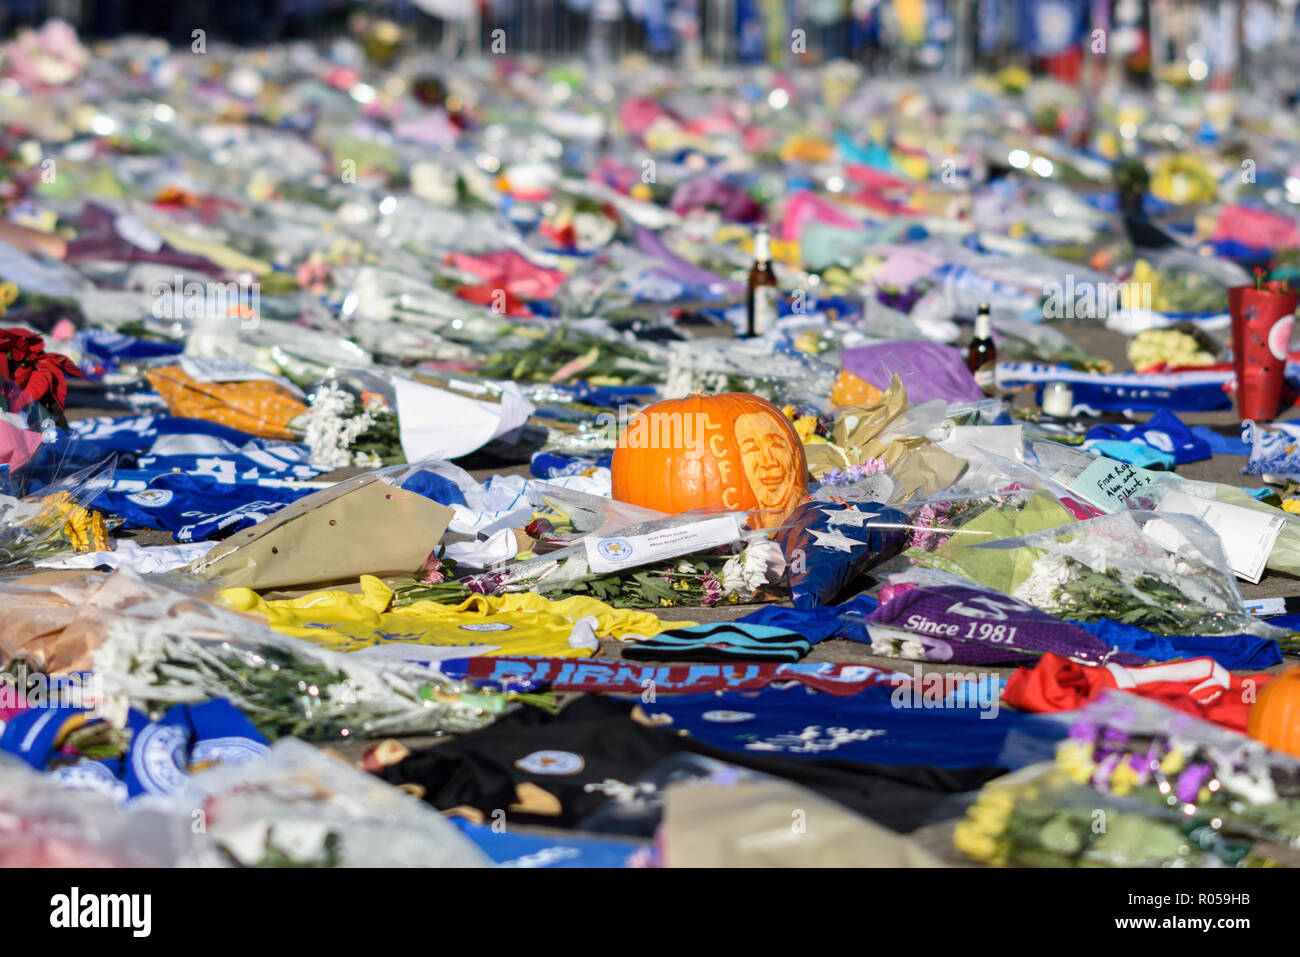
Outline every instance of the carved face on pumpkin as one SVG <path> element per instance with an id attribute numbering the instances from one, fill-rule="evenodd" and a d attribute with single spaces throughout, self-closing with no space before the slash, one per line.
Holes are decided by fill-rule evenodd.
<path id="1" fill-rule="evenodd" d="M 787 434 L 770 415 L 763 413 L 745 413 L 734 420 L 734 435 L 746 477 L 760 508 L 765 509 L 785 508 L 794 489 L 797 472 L 795 466 L 796 456 Z"/>

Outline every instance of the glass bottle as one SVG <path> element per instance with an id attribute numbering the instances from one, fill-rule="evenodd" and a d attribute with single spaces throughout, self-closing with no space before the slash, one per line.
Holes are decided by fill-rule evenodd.
<path id="1" fill-rule="evenodd" d="M 754 262 L 749 272 L 747 287 L 747 334 L 752 337 L 761 335 L 776 322 L 778 315 L 778 303 L 779 293 L 776 277 L 770 262 L 770 238 L 765 227 L 756 233 L 754 245 Z"/>

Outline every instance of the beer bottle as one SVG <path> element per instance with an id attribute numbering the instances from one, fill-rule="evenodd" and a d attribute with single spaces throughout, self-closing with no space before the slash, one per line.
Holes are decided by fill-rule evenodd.
<path id="1" fill-rule="evenodd" d="M 991 326 L 990 307 L 986 302 L 979 305 L 975 322 L 974 336 L 970 344 L 967 357 L 968 368 L 974 376 L 976 383 L 986 395 L 992 395 L 996 393 L 995 370 L 997 358 L 996 347 L 992 337 Z"/>
<path id="2" fill-rule="evenodd" d="M 770 262 L 770 239 L 766 228 L 761 228 L 755 236 L 754 251 L 754 262 L 748 275 L 747 294 L 747 334 L 752 337 L 761 335 L 776 322 L 778 315 L 778 304 L 779 292 L 776 278 Z"/>

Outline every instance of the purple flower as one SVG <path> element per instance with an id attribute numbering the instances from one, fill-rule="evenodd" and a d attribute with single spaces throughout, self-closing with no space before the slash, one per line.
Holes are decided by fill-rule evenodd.
<path id="1" fill-rule="evenodd" d="M 1073 723 L 1070 727 L 1068 733 L 1068 737 L 1072 739 L 1092 742 L 1096 738 L 1098 727 L 1095 719 L 1087 718 L 1081 718 Z"/>
<path id="2" fill-rule="evenodd" d="M 1188 804 L 1194 804 L 1201 787 L 1211 776 L 1213 771 L 1209 764 L 1197 763 L 1188 766 L 1179 776 L 1175 786 L 1175 793 L 1179 801 Z"/>
<path id="3" fill-rule="evenodd" d="M 951 506 L 931 503 L 922 506 L 916 513 L 913 524 L 918 527 L 913 530 L 912 546 L 925 551 L 932 551 L 942 546 L 952 535 L 938 532 L 937 529 L 950 526 L 952 513 Z"/>
<path id="4" fill-rule="evenodd" d="M 1134 772 L 1137 778 L 1139 785 L 1145 784 L 1149 778 L 1151 771 L 1150 757 L 1133 753 L 1128 759 L 1128 763 L 1130 767 Z"/>
<path id="5" fill-rule="evenodd" d="M 463 583 L 471 592 L 489 595 L 497 593 L 506 576 L 502 572 L 487 573 L 465 579 Z"/>
<path id="6" fill-rule="evenodd" d="M 702 577 L 703 595 L 700 603 L 704 606 L 711 606 L 721 600 L 723 593 L 722 584 L 716 577 L 713 572 L 708 572 Z"/>
<path id="7" fill-rule="evenodd" d="M 821 480 L 823 485 L 834 486 L 843 486 L 855 483 L 871 475 L 880 474 L 888 471 L 889 466 L 885 460 L 877 458 L 870 458 L 863 462 L 850 466 L 843 470 L 831 469 L 824 473 Z"/>
<path id="8" fill-rule="evenodd" d="M 1122 756 L 1116 753 L 1106 755 L 1099 760 L 1091 779 L 1093 786 L 1101 788 L 1107 786 L 1115 769 L 1118 765 Z"/>

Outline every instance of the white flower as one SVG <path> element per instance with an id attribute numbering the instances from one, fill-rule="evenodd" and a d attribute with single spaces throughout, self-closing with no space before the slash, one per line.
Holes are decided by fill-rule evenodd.
<path id="1" fill-rule="evenodd" d="M 322 467 L 334 468 L 365 464 L 354 459 L 364 457 L 359 453 L 355 457 L 349 448 L 356 439 L 374 424 L 375 418 L 371 412 L 360 408 L 351 395 L 333 383 L 324 383 L 312 398 L 310 410 L 305 414 L 306 426 L 305 442 L 310 447 L 312 464 Z"/>
<path id="2" fill-rule="evenodd" d="M 761 540 L 750 543 L 743 553 L 743 571 L 746 582 L 752 592 L 765 585 L 779 581 L 786 571 L 786 561 L 783 551 L 776 542 L 769 540 Z"/>
<path id="3" fill-rule="evenodd" d="M 1011 593 L 1013 597 L 1039 609 L 1049 610 L 1059 607 L 1064 599 L 1060 592 L 1063 585 L 1073 580 L 1075 576 L 1064 557 L 1055 553 L 1041 556 L 1035 563 L 1028 578 Z"/>
<path id="4" fill-rule="evenodd" d="M 772 541 L 763 539 L 749 543 L 747 548 L 724 564 L 722 582 L 724 595 L 734 594 L 751 595 L 764 586 L 779 581 L 786 571 L 786 559 L 779 545 Z"/>
<path id="5" fill-rule="evenodd" d="M 724 564 L 722 572 L 722 586 L 724 595 L 739 594 L 745 593 L 747 587 L 743 569 L 744 561 L 744 552 L 730 559 Z"/>

